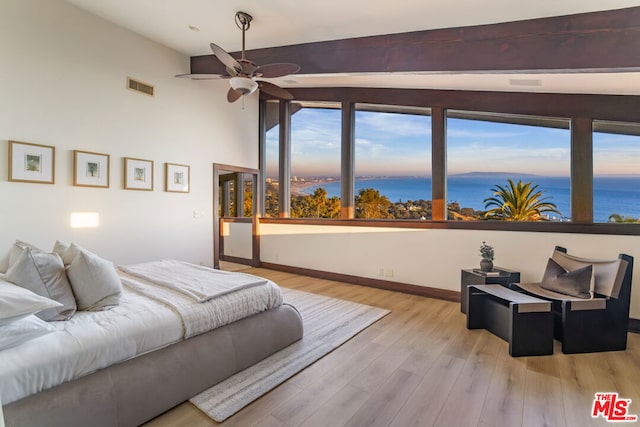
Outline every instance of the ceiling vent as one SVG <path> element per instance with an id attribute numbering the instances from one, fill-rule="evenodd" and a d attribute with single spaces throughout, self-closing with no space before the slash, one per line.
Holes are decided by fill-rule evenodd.
<path id="1" fill-rule="evenodd" d="M 154 86 L 145 83 L 134 79 L 130 77 L 127 77 L 127 88 L 133 90 L 146 95 L 154 96 Z"/>

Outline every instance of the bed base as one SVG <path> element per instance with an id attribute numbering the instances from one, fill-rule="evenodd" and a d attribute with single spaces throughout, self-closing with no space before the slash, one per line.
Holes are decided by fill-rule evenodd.
<path id="1" fill-rule="evenodd" d="M 63 426 L 137 426 L 163 413 L 223 380 L 280 350 L 301 338 L 303 330 L 300 315 L 294 307 L 287 304 L 235 322 L 206 333 L 106 368 L 86 376 L 14 402 L 3 407 L 6 427 Z"/>

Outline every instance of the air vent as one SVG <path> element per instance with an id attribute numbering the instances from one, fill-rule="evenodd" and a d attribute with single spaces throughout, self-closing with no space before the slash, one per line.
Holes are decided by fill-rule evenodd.
<path id="1" fill-rule="evenodd" d="M 150 85 L 134 79 L 130 77 L 127 77 L 127 87 L 132 90 L 145 94 L 145 95 L 154 96 L 154 86 Z"/>

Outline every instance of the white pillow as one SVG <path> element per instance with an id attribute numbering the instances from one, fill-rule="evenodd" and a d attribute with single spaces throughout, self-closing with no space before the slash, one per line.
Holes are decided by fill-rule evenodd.
<path id="1" fill-rule="evenodd" d="M 37 250 L 41 250 L 35 246 L 23 241 L 16 240 L 10 249 L 7 270 L 4 272 L 8 271 L 8 268 L 12 266 L 17 260 L 23 252 L 25 248 L 29 248 Z"/>
<path id="2" fill-rule="evenodd" d="M 76 298 L 77 304 L 79 310 L 99 311 L 112 308 L 119 304 L 122 291 L 122 284 L 114 266 L 110 261 L 105 260 L 86 250 L 82 249 L 67 268 L 67 275 Z"/>
<path id="3" fill-rule="evenodd" d="M 44 310 L 62 306 L 62 304 L 47 298 L 38 295 L 28 290 L 0 279 L 0 326 L 16 320 Z"/>
<path id="4" fill-rule="evenodd" d="M 22 252 L 18 259 L 11 265 L 5 275 L 4 279 L 29 290 L 41 296 L 46 297 L 61 303 L 60 307 L 51 308 L 37 313 L 37 316 L 46 321 L 68 320 L 76 311 L 76 302 L 61 259 L 57 254 L 51 254 L 26 247 Z"/>
<path id="5" fill-rule="evenodd" d="M 9 266 L 9 262 L 10 252 L 8 252 L 1 258 L 0 259 L 0 274 L 5 273 L 7 270 Z"/>
<path id="6" fill-rule="evenodd" d="M 56 241 L 52 250 L 52 253 L 55 253 L 59 255 L 64 262 L 64 256 L 66 252 L 70 247 L 70 244 L 63 241 L 57 240 Z M 67 265 L 67 263 L 64 264 Z"/>
<path id="7" fill-rule="evenodd" d="M 31 315 L 4 325 L 0 325 L 0 351 L 19 345 L 30 340 L 50 333 L 56 330 L 53 326 L 33 315 Z"/>
<path id="8" fill-rule="evenodd" d="M 81 251 L 85 251 L 87 250 L 74 243 L 71 243 L 61 256 L 65 266 L 69 266 L 78 255 Z"/>

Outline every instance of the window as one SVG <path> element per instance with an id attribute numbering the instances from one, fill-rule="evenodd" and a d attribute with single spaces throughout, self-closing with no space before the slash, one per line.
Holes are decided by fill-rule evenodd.
<path id="1" fill-rule="evenodd" d="M 357 218 L 406 219 L 431 219 L 431 123 L 430 110 L 426 108 L 418 108 L 383 106 L 367 104 L 357 104 L 355 116 L 355 209 Z"/>
<path id="2" fill-rule="evenodd" d="M 594 222 L 633 223 L 640 223 L 640 123 L 623 123 L 601 122 L 595 121 L 593 127 L 593 168 L 594 172 L 593 187 L 594 211 Z"/>
<path id="3" fill-rule="evenodd" d="M 570 139 L 569 120 L 561 119 L 471 112 L 448 110 L 447 115 L 446 130 L 447 152 L 447 196 L 449 204 L 448 219 L 460 220 L 498 219 L 527 221 L 536 220 L 548 220 L 557 221 L 570 219 Z M 503 202 L 514 195 L 521 203 L 529 199 L 529 208 L 511 208 Z M 518 194 L 532 189 L 529 197 Z"/>
<path id="4" fill-rule="evenodd" d="M 291 211 L 290 216 L 296 218 L 340 218 L 340 181 L 341 159 L 341 111 L 338 104 L 302 103 L 302 109 L 292 109 L 291 126 Z"/>

